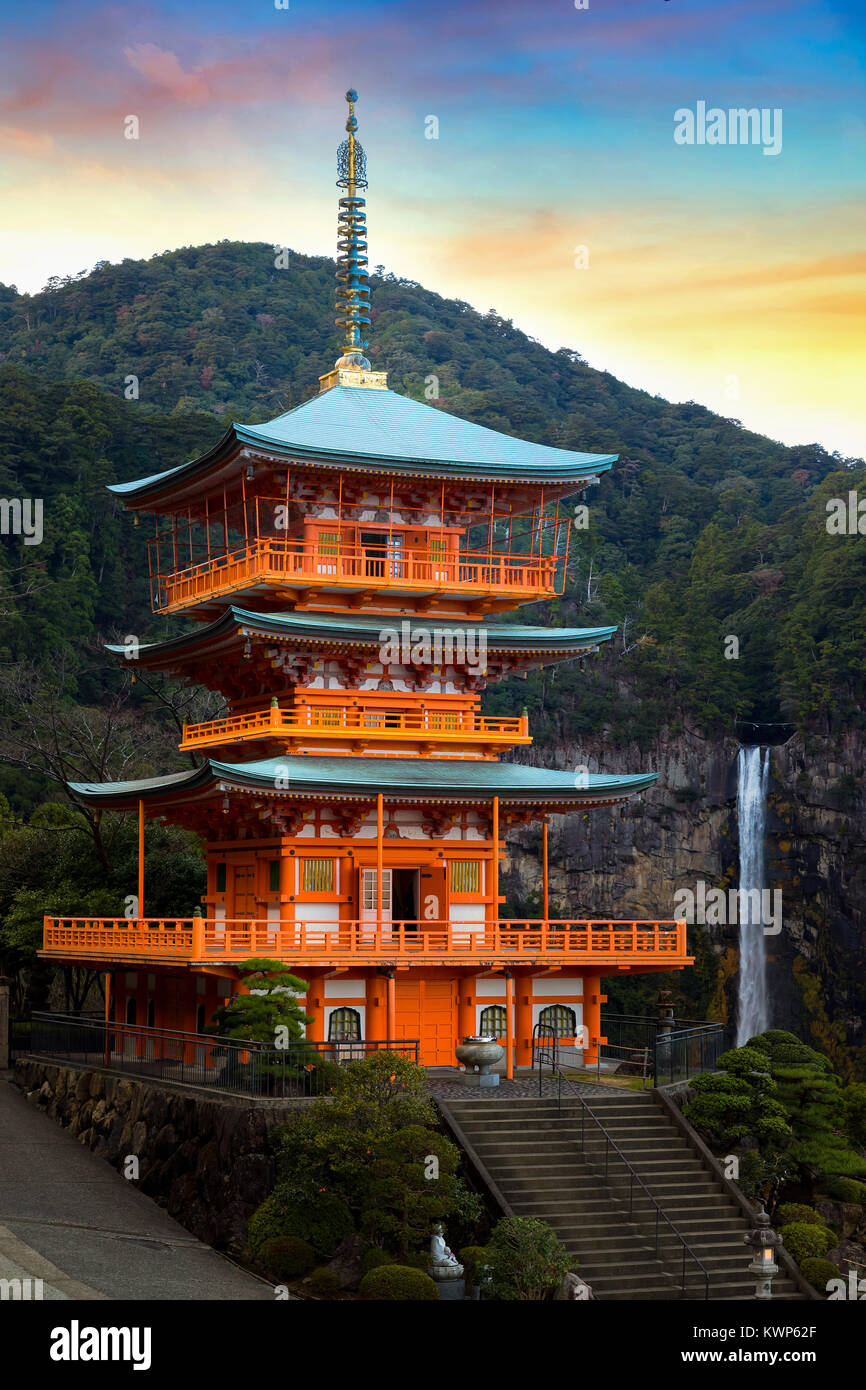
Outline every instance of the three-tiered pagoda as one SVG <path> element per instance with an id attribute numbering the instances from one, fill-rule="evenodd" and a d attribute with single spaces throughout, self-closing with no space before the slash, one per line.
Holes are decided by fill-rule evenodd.
<path id="1" fill-rule="evenodd" d="M 233 425 L 213 449 L 191 462 L 113 489 L 130 510 L 158 518 L 150 552 L 153 609 L 194 619 L 188 633 L 123 655 L 129 667 L 164 672 L 223 694 L 226 717 L 184 727 L 181 748 L 202 755 L 199 767 L 137 782 L 71 786 L 82 803 L 184 825 L 201 835 L 208 874 L 201 914 L 185 921 L 148 918 L 139 888 L 138 920 L 45 919 L 44 956 L 107 971 L 116 1021 L 200 1032 L 218 1005 L 239 988 L 237 965 L 253 955 L 280 959 L 306 982 L 309 1036 L 320 1041 L 419 1039 L 424 1064 L 454 1066 L 454 1046 L 464 1034 L 493 1033 L 507 1046 L 507 1071 L 530 1065 L 533 1029 L 546 1024 L 595 1062 L 601 1038 L 602 976 L 677 969 L 688 964 L 684 922 L 551 921 L 548 916 L 547 829 L 550 817 L 621 804 L 650 785 L 655 775 L 591 776 L 500 760 L 531 741 L 526 716 L 486 718 L 478 710 L 486 682 L 595 652 L 615 628 L 546 629 L 487 620 L 509 608 L 553 597 L 563 591 L 570 516 L 561 503 L 596 482 L 617 456 L 580 453 L 517 440 L 394 393 L 364 355 L 369 314 L 365 213 L 365 164 L 350 90 L 347 136 L 339 151 L 338 325 L 345 329 L 345 349 L 316 397 L 261 426 Z M 500 867 L 510 829 L 542 826 L 541 919 L 531 921 L 501 917 Z"/>

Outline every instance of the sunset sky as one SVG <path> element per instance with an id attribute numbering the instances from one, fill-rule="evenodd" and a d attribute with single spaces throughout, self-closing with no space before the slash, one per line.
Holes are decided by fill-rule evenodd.
<path id="1" fill-rule="evenodd" d="M 272 241 L 308 253 L 335 253 L 335 150 L 343 136 L 346 86 L 358 88 L 359 137 L 368 152 L 370 262 L 506 317 L 550 347 L 568 346 L 627 381 L 674 400 L 695 399 L 787 443 L 817 442 L 846 454 L 863 455 L 866 294 L 866 93 L 863 0 L 594 0 L 578 11 L 573 0 L 292 0 L 281 10 L 270 0 L 187 0 L 177 3 L 19 5 L 0 0 L 0 280 L 30 291 L 95 264 L 223 238 Z M 678 145 L 673 113 L 698 104 L 782 110 L 782 150 L 773 157 L 756 145 Z M 139 117 L 140 139 L 123 138 L 127 115 Z M 425 119 L 438 117 L 439 139 L 425 139 Z M 575 268 L 575 247 L 587 247 L 589 265 Z"/>

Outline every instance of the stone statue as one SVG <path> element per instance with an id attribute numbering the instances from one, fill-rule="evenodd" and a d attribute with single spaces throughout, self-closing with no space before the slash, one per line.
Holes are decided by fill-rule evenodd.
<path id="1" fill-rule="evenodd" d="M 458 1279 L 463 1276 L 464 1269 L 445 1242 L 441 1222 L 433 1225 L 433 1232 L 430 1245 L 430 1261 L 429 1274 L 436 1280 L 445 1280 Z"/>

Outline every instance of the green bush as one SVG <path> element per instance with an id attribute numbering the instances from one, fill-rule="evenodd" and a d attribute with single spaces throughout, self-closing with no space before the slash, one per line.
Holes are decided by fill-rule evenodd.
<path id="1" fill-rule="evenodd" d="M 361 1268 L 362 1274 L 366 1274 L 371 1270 L 375 1268 L 395 1263 L 393 1257 L 383 1250 L 377 1247 L 372 1247 L 363 1254 L 361 1261 Z"/>
<path id="2" fill-rule="evenodd" d="M 780 1233 L 785 1248 L 799 1266 L 805 1258 L 822 1256 L 837 1243 L 837 1236 L 828 1227 L 807 1222 L 795 1222 L 783 1227 Z"/>
<path id="3" fill-rule="evenodd" d="M 259 1257 L 270 1274 L 281 1281 L 299 1278 L 308 1273 L 315 1264 L 315 1256 L 312 1246 L 306 1241 L 291 1235 L 283 1235 L 270 1238 L 263 1243 L 259 1252 Z"/>
<path id="4" fill-rule="evenodd" d="M 370 1301 L 438 1301 L 439 1293 L 435 1283 L 431 1277 L 419 1269 L 403 1265 L 392 1264 L 373 1269 L 364 1276 L 359 1287 L 359 1298 Z"/>
<path id="5" fill-rule="evenodd" d="M 529 1218 L 504 1218 L 495 1227 L 488 1246 L 488 1267 L 490 1271 L 490 1293 L 492 1298 L 507 1301 L 543 1301 L 552 1299 L 565 1274 L 572 1269 L 572 1260 L 550 1227 L 542 1221 Z"/>
<path id="6" fill-rule="evenodd" d="M 259 1255 L 265 1242 L 272 1238 L 288 1233 L 284 1226 L 281 1215 L 281 1210 L 273 1194 L 264 1200 L 256 1210 L 248 1222 L 247 1241 L 252 1254 Z"/>
<path id="7" fill-rule="evenodd" d="M 336 1273 L 327 1267 L 322 1266 L 315 1269 L 309 1277 L 308 1283 L 315 1294 L 322 1297 L 333 1295 L 340 1291 L 340 1280 Z"/>
<path id="8" fill-rule="evenodd" d="M 806 1205 L 795 1203 L 787 1203 L 780 1205 L 775 1215 L 776 1223 L 781 1227 L 794 1223 L 803 1223 L 821 1225 L 826 1224 L 820 1214 L 812 1208 Z"/>
<path id="9" fill-rule="evenodd" d="M 804 1278 L 818 1291 L 826 1294 L 828 1282 L 832 1279 L 837 1279 L 842 1277 L 840 1270 L 831 1261 L 817 1257 L 808 1257 L 800 1264 L 800 1270 Z"/>
<path id="10" fill-rule="evenodd" d="M 328 1193 L 318 1194 L 309 1201 L 301 1201 L 278 1188 L 255 1212 L 248 1225 L 248 1244 L 253 1253 L 258 1253 L 263 1243 L 271 1237 L 289 1235 L 308 1241 L 320 1258 L 331 1258 L 337 1247 L 355 1228 L 349 1208 L 335 1195 Z"/>
<path id="11" fill-rule="evenodd" d="M 824 1175 L 820 1182 L 821 1193 L 833 1199 L 842 1202 L 862 1205 L 866 1204 L 866 1184 L 849 1178 L 828 1175 Z"/>
<path id="12" fill-rule="evenodd" d="M 475 1284 L 478 1267 L 487 1263 L 488 1259 L 488 1251 L 486 1247 L 476 1246 L 466 1246 L 459 1251 L 458 1258 L 463 1265 L 467 1292 L 471 1290 Z"/>

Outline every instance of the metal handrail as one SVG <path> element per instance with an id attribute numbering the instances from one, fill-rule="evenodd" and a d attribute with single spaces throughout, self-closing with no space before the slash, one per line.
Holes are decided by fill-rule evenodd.
<path id="1" fill-rule="evenodd" d="M 616 1144 L 583 1096 L 574 1088 L 572 1082 L 563 1072 L 557 1061 L 553 1059 L 550 1064 L 558 1079 L 557 1106 L 561 1110 L 562 1101 L 562 1084 L 564 1080 L 581 1107 L 581 1135 L 580 1146 L 586 1161 L 585 1138 L 585 1119 L 587 1112 L 605 1140 L 604 1179 L 608 1179 L 608 1156 L 611 1148 L 629 1173 L 629 1218 L 633 1216 L 635 1182 L 642 1189 L 655 1211 L 655 1256 L 659 1259 L 659 1221 L 664 1220 L 670 1231 L 682 1246 L 681 1288 L 684 1296 L 687 1292 L 685 1271 L 687 1254 L 695 1263 L 705 1278 L 705 1300 L 709 1300 L 709 1272 L 653 1196 L 643 1180 Z"/>

